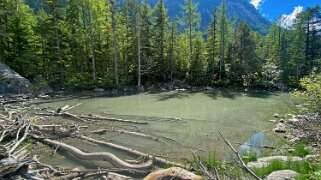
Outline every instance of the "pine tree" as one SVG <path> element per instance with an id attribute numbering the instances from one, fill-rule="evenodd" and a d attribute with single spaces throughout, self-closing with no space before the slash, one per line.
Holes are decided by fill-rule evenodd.
<path id="1" fill-rule="evenodd" d="M 222 2 L 219 17 L 219 27 L 218 25 L 219 33 L 219 42 L 220 40 L 219 49 L 220 60 L 219 63 L 219 78 L 220 82 L 222 80 L 225 73 L 225 58 L 228 45 L 229 25 L 229 23 L 226 16 L 226 9 L 225 0 L 222 0 Z"/>
<path id="2" fill-rule="evenodd" d="M 168 30 L 168 24 L 167 11 L 165 7 L 164 6 L 163 0 L 160 0 L 156 6 L 155 5 L 154 14 L 155 19 L 154 22 L 153 29 L 154 33 L 153 42 L 153 46 L 156 62 L 157 60 L 157 65 L 155 71 L 157 76 L 161 75 L 160 76 L 162 80 L 166 80 L 166 73 L 168 69 L 167 70 L 166 64 L 167 66 L 165 54 L 167 49 L 166 46 L 166 41 Z"/>
<path id="3" fill-rule="evenodd" d="M 115 11 L 116 5 L 114 0 L 111 0 L 111 11 L 112 23 L 113 39 L 114 56 L 114 68 L 115 78 L 115 82 L 117 87 L 119 86 L 119 82 L 118 65 L 118 47 L 117 42 L 116 27 L 117 23 L 115 17 Z"/>
<path id="4" fill-rule="evenodd" d="M 233 65 L 233 70 L 235 74 L 235 77 L 242 77 L 243 81 L 243 85 L 247 86 L 251 86 L 253 82 L 255 79 L 255 74 L 257 74 L 259 65 L 258 66 L 256 55 L 254 50 L 255 48 L 255 42 L 252 37 L 250 31 L 249 26 L 243 22 L 241 22 L 238 27 L 236 31 L 236 34 L 234 44 L 234 49 L 235 53 Z"/>
<path id="5" fill-rule="evenodd" d="M 217 36 L 218 34 L 217 29 L 218 31 L 217 24 L 217 13 L 216 6 L 214 9 L 212 18 L 211 23 L 207 31 L 208 36 L 207 45 L 208 58 L 207 73 L 208 83 L 209 81 L 212 85 L 214 80 L 215 79 L 217 63 L 217 52 L 218 48 L 217 47 L 218 43 L 217 39 L 218 40 Z"/>
<path id="6" fill-rule="evenodd" d="M 200 22 L 200 15 L 198 12 L 198 4 L 194 4 L 192 0 L 184 0 L 185 4 L 182 6 L 183 12 L 183 23 L 187 30 L 189 38 L 189 60 L 190 64 L 192 62 L 193 54 L 193 39 L 198 28 L 199 28 Z"/>

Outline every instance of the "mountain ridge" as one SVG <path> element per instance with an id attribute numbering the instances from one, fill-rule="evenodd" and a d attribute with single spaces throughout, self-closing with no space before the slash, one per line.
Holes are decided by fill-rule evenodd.
<path id="1" fill-rule="evenodd" d="M 270 27 L 272 23 L 261 15 L 253 5 L 247 0 L 226 0 L 227 16 L 232 20 L 236 20 L 237 23 L 244 21 L 250 26 L 252 30 L 256 31 L 264 35 Z M 198 10 L 201 15 L 201 30 L 206 30 L 211 21 L 211 17 L 213 13 L 214 7 L 219 7 L 221 4 L 221 0 L 193 0 L 194 3 L 198 3 Z M 165 7 L 168 9 L 168 16 L 172 18 L 181 17 L 182 9 L 180 4 L 184 4 L 184 0 L 164 0 Z M 39 7 L 40 0 L 27 0 L 28 5 L 38 11 Z M 147 0 L 148 3 L 153 7 L 160 1 L 158 0 Z M 120 3 L 127 0 L 120 0 Z"/>

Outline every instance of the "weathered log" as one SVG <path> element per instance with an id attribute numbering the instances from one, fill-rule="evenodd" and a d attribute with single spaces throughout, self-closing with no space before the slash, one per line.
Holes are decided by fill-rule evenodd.
<path id="1" fill-rule="evenodd" d="M 125 130 L 117 130 L 118 133 L 122 134 L 122 133 L 136 136 L 141 137 L 148 139 L 149 139 L 153 140 L 158 141 L 158 138 L 154 136 L 147 134 L 136 132 L 129 131 Z"/>
<path id="2" fill-rule="evenodd" d="M 146 177 L 145 176 L 144 180 L 153 180 L 170 179 L 174 179 L 191 180 L 200 180 L 204 179 L 200 176 L 196 175 L 193 173 L 179 167 L 171 167 L 173 168 L 164 169 L 156 171 L 151 173 Z"/>
<path id="3" fill-rule="evenodd" d="M 48 139 L 46 138 L 42 138 L 35 135 L 30 136 L 45 143 L 51 145 L 55 146 L 68 152 L 74 155 L 74 156 L 84 160 L 98 160 L 107 161 L 116 167 L 132 169 L 150 169 L 153 165 L 153 161 L 149 161 L 145 163 L 141 164 L 130 164 L 118 158 L 118 157 L 113 154 L 108 152 L 104 152 L 86 153 L 82 151 L 77 148 L 64 143 L 53 140 Z"/>
<path id="4" fill-rule="evenodd" d="M 119 145 L 113 143 L 102 141 L 96 140 L 86 136 L 81 135 L 76 137 L 85 140 L 89 142 L 98 144 L 110 147 L 136 156 L 147 158 L 153 160 L 158 163 L 162 164 L 175 166 L 179 167 L 188 168 L 182 164 L 174 162 L 158 157 L 156 157 L 152 155 L 141 152 L 136 150 Z"/>
<path id="5" fill-rule="evenodd" d="M 25 131 L 23 137 L 18 140 L 16 140 L 14 144 L 10 149 L 11 150 L 8 150 L 9 155 L 10 154 L 23 142 L 26 138 L 27 137 L 30 126 L 30 124 L 26 126 Z"/>
<path id="6" fill-rule="evenodd" d="M 124 130 L 115 130 L 113 129 L 110 131 L 115 132 L 115 131 L 118 132 L 120 134 L 125 134 L 141 137 L 152 140 L 158 141 L 158 138 L 154 136 L 148 134 L 137 132 L 130 131 Z M 92 133 L 97 134 L 104 134 L 108 131 L 110 130 L 106 129 L 100 129 L 102 130 L 97 130 L 92 132 Z"/>
<path id="7" fill-rule="evenodd" d="M 56 112 L 57 113 L 59 114 L 64 112 L 67 111 L 70 106 L 68 105 L 64 105 L 66 106 L 60 107 L 58 108 Z"/>
<path id="8" fill-rule="evenodd" d="M 89 127 L 87 126 L 72 125 L 65 125 L 55 124 L 51 124 L 49 125 L 32 125 L 33 127 L 44 128 L 52 128 L 59 127 L 63 127 L 65 126 L 70 128 L 74 128 L 76 127 L 80 129 L 83 128 L 85 129 Z"/>
<path id="9" fill-rule="evenodd" d="M 84 115 L 82 115 L 78 116 L 78 117 L 86 119 L 101 120 L 114 121 L 127 123 L 140 124 L 149 124 L 146 122 L 137 121 L 124 119 L 119 118 L 107 117 L 95 115 L 88 116 Z"/>

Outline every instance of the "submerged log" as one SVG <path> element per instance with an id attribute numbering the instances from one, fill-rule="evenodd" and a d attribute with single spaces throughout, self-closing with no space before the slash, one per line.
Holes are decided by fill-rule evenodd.
<path id="1" fill-rule="evenodd" d="M 138 132 L 123 130 L 116 130 L 113 129 L 109 131 L 116 132 L 118 132 L 120 134 L 126 134 L 135 136 L 144 138 L 156 141 L 158 141 L 158 137 L 152 136 L 153 135 Z M 99 129 L 101 130 L 97 130 L 92 132 L 93 134 L 97 134 L 101 135 L 107 133 L 109 130 L 107 129 Z"/>
<path id="2" fill-rule="evenodd" d="M 102 141 L 96 140 L 89 137 L 80 135 L 81 136 L 76 136 L 79 138 L 85 140 L 89 142 L 106 146 L 122 151 L 136 156 L 147 158 L 153 160 L 158 163 L 164 165 L 170 165 L 179 167 L 188 168 L 182 164 L 170 161 L 169 160 L 158 157 L 156 157 L 152 155 L 141 152 L 136 150 L 119 145 L 113 143 Z"/>
<path id="3" fill-rule="evenodd" d="M 120 159 L 116 156 L 113 154 L 108 152 L 104 152 L 86 153 L 82 151 L 77 148 L 64 143 L 53 140 L 51 140 L 46 138 L 42 138 L 35 135 L 31 135 L 32 137 L 45 143 L 51 145 L 56 146 L 60 149 L 62 149 L 74 155 L 74 156 L 84 160 L 99 160 L 106 161 L 110 163 L 116 167 L 132 169 L 150 169 L 153 165 L 153 161 L 149 161 L 145 163 L 141 164 L 130 164 Z"/>
<path id="4" fill-rule="evenodd" d="M 85 115 L 81 115 L 77 117 L 87 119 L 97 120 L 101 120 L 114 121 L 127 123 L 140 124 L 148 124 L 147 122 L 143 122 L 139 121 L 130 120 L 118 118 L 108 117 L 96 115 L 90 115 L 92 116 Z"/>

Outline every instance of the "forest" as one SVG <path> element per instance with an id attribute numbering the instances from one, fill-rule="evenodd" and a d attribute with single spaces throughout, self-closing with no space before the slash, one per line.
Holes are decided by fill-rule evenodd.
<path id="1" fill-rule="evenodd" d="M 176 179 L 192 180 L 249 179 L 265 180 L 284 179 L 321 179 L 321 10 L 319 5 L 303 4 L 293 8 L 302 9 L 293 20 L 293 25 L 287 22 L 287 14 L 282 14 L 278 20 L 272 23 L 257 8 L 261 5 L 248 0 L 232 0 L 202 1 L 198 3 L 194 0 L 84 0 L 0 0 L 0 179 L 30 179 L 34 180 L 51 179 L 63 180 L 94 179 L 116 179 L 123 180 L 136 179 L 153 180 Z M 214 6 L 209 24 L 201 20 L 210 5 Z M 173 15 L 173 8 L 169 4 L 174 3 L 182 9 Z"/>
<path id="2" fill-rule="evenodd" d="M 0 62 L 5 63 L 24 77 L 39 85 L 46 83 L 55 89 L 64 88 L 72 90 L 92 89 L 96 87 L 107 88 L 114 88 L 130 86 L 149 86 L 156 83 L 164 83 L 179 79 L 191 85 L 202 86 L 210 85 L 223 86 L 241 86 L 285 89 L 289 87 L 297 87 L 300 79 L 314 71 L 314 67 L 321 67 L 321 14 L 319 6 L 308 8 L 298 16 L 293 26 L 289 27 L 282 26 L 282 19 L 270 27 L 267 34 L 261 34 L 250 29 L 246 22 L 237 23 L 236 19 L 227 18 L 225 1 L 223 0 L 220 7 L 214 9 L 212 13 L 211 22 L 203 32 L 200 27 L 200 15 L 198 11 L 198 5 L 191 0 L 186 0 L 182 7 L 183 11 L 179 17 L 171 18 L 167 15 L 167 8 L 161 0 L 152 8 L 147 1 L 129 0 L 124 2 L 100 0 L 51 0 L 41 1 L 41 7 L 36 10 L 32 9 L 22 0 L 0 0 Z"/>

